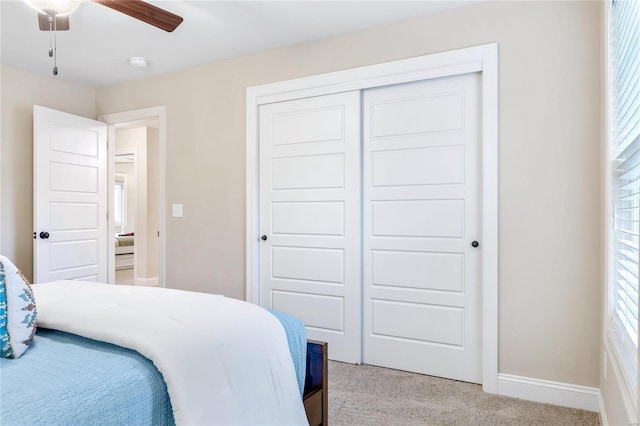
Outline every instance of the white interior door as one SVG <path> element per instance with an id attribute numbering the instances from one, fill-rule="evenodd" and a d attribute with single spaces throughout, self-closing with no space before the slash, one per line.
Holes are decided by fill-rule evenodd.
<path id="1" fill-rule="evenodd" d="M 328 342 L 330 359 L 356 363 L 361 362 L 361 247 L 360 108 L 360 92 L 356 91 L 260 106 L 260 231 L 263 236 L 260 252 L 260 304 L 294 315 L 306 322 L 309 338 Z"/>
<path id="2" fill-rule="evenodd" d="M 107 127 L 104 123 L 39 106 L 34 106 L 34 279 L 35 283 L 66 279 L 107 282 Z"/>
<path id="3" fill-rule="evenodd" d="M 364 123 L 363 246 L 364 304 L 363 326 L 364 363 L 478 383 L 482 382 L 481 361 L 481 309 L 480 262 L 481 251 L 479 191 L 481 187 L 478 151 L 480 136 L 479 73 L 365 90 L 363 98 Z M 478 249 L 472 246 L 473 240 L 480 243 Z"/>

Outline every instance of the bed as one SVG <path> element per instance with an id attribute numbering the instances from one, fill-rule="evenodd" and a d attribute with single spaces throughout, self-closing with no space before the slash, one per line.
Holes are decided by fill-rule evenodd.
<path id="1" fill-rule="evenodd" d="M 133 233 L 129 233 L 125 234 L 120 234 L 115 236 L 115 266 L 116 270 L 131 268 L 134 266 L 134 258 L 135 242 Z"/>
<path id="2" fill-rule="evenodd" d="M 131 424 L 144 425 L 260 423 L 302 423 L 299 410 L 311 425 L 327 424 L 327 343 L 307 341 L 303 326 L 299 320 L 276 311 L 269 312 L 257 306 L 224 297 L 153 288 L 121 287 L 73 281 L 33 285 L 37 303 L 39 329 L 29 350 L 17 360 L 0 359 L 2 424 L 93 424 Z M 194 343 L 188 329 L 209 330 Z M 148 307 L 141 307 L 140 301 L 152 302 Z M 199 356 L 197 348 L 207 348 Z M 215 306 L 214 313 L 204 311 Z M 206 382 L 212 377 L 218 378 L 215 382 Z M 287 356 L 282 356 L 283 342 Z M 213 317 L 217 322 L 205 323 Z M 155 311 L 164 315 L 149 315 Z M 212 344 L 213 339 L 224 344 Z"/>

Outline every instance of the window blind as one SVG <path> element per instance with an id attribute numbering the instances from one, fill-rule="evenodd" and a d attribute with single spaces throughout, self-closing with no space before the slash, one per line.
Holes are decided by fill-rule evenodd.
<path id="1" fill-rule="evenodd" d="M 610 21 L 611 101 L 611 156 L 613 219 L 611 273 L 611 301 L 612 328 L 619 344 L 619 350 L 630 366 L 632 376 L 637 374 L 638 322 L 638 286 L 640 271 L 639 265 L 640 177 L 640 0 L 614 0 L 611 5 Z"/>

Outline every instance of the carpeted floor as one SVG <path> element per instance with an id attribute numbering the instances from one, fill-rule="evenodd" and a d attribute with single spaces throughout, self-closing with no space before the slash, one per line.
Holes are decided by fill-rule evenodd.
<path id="1" fill-rule="evenodd" d="M 520 425 L 599 425 L 598 413 L 515 399 L 483 393 L 479 385 L 366 365 L 354 365 L 330 361 L 329 366 L 329 424 L 335 425 Z"/>
<path id="2" fill-rule="evenodd" d="M 127 285 L 136 285 L 155 286 L 159 286 L 157 279 L 153 281 L 147 281 L 143 284 L 135 284 L 134 273 L 134 268 L 128 268 L 126 269 L 121 269 L 115 271 L 116 284 Z"/>
<path id="3" fill-rule="evenodd" d="M 128 268 L 126 269 L 122 269 L 116 270 L 115 274 L 116 276 L 116 284 L 133 285 L 134 279 L 134 268 Z"/>

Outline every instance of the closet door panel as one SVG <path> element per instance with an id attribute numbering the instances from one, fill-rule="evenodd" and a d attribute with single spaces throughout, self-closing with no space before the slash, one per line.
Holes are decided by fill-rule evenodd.
<path id="1" fill-rule="evenodd" d="M 480 240 L 480 165 L 479 161 L 480 119 L 479 74 L 468 74 L 366 90 L 363 98 L 363 362 L 387 367 L 473 382 L 481 382 L 481 329 L 480 248 L 472 248 L 471 241 Z"/>
<path id="2" fill-rule="evenodd" d="M 456 146 L 447 146 L 443 147 L 434 147 L 372 152 L 371 157 L 372 187 L 378 187 L 408 185 L 427 185 L 460 184 L 464 182 L 464 147 Z"/>
<path id="3" fill-rule="evenodd" d="M 361 362 L 361 174 L 360 92 L 356 91 L 264 105 L 260 107 L 260 231 L 267 239 L 261 241 L 260 260 L 260 304 L 294 315 L 305 322 L 309 338 L 328 342 L 330 359 L 356 363 Z"/>
<path id="4" fill-rule="evenodd" d="M 340 201 L 299 201 L 293 202 L 277 201 L 272 203 L 272 231 L 274 234 L 288 234 L 326 236 L 344 236 L 344 202 Z"/>

